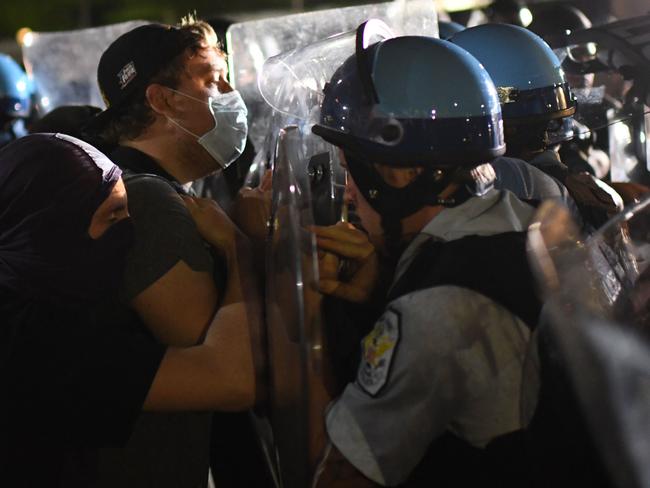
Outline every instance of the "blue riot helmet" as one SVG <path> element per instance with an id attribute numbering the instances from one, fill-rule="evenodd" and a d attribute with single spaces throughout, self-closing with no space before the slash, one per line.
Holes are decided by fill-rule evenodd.
<path id="1" fill-rule="evenodd" d="M 438 25 L 439 29 L 439 35 L 440 39 L 448 39 L 457 33 L 465 29 L 463 25 L 455 22 L 449 21 L 439 21 Z"/>
<path id="2" fill-rule="evenodd" d="M 486 24 L 466 29 L 454 35 L 450 41 L 468 51 L 485 67 L 497 88 L 505 122 L 512 121 L 532 122 L 556 119 L 573 115 L 576 110 L 576 102 L 570 90 L 559 60 L 549 46 L 537 35 L 523 28 L 505 24 Z"/>
<path id="3" fill-rule="evenodd" d="M 27 118 L 30 114 L 31 106 L 32 84 L 23 70 L 14 59 L 9 56 L 4 54 L 0 54 L 0 116 L 2 119 L 2 123 L 19 118 Z"/>
<path id="4" fill-rule="evenodd" d="M 488 161 L 503 153 L 504 145 L 498 99 L 494 86 L 487 73 L 471 55 L 446 41 L 421 36 L 404 36 L 379 42 L 365 49 L 360 49 L 343 63 L 325 87 L 319 123 L 312 128 L 313 132 L 333 144 L 351 152 L 362 154 L 374 162 L 403 167 L 432 165 L 436 166 L 470 164 Z"/>
<path id="5" fill-rule="evenodd" d="M 457 206 L 472 195 L 460 191 L 445 200 L 438 196 L 453 182 L 467 182 L 459 188 L 467 189 L 471 180 L 475 183 L 486 183 L 489 177 L 481 172 L 482 165 L 505 152 L 500 108 L 495 87 L 485 69 L 467 52 L 446 41 L 428 37 L 406 36 L 383 40 L 365 48 L 358 41 L 356 52 L 339 67 L 325 87 L 319 122 L 311 130 L 327 141 L 343 149 L 351 173 L 359 189 L 372 207 L 382 215 L 385 231 L 387 222 L 395 223 L 426 205 Z M 374 168 L 374 163 L 398 167 L 420 167 L 424 170 L 408 186 L 398 189 L 386 184 Z"/>

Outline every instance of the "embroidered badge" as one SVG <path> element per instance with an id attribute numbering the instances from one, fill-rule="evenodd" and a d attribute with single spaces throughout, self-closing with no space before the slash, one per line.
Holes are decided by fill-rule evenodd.
<path id="1" fill-rule="evenodd" d="M 519 90 L 514 87 L 497 87 L 497 93 L 501 104 L 511 103 L 517 101 L 519 97 Z"/>
<path id="2" fill-rule="evenodd" d="M 119 71 L 117 75 L 120 89 L 124 89 L 135 77 L 137 74 L 133 60 L 127 64 Z"/>
<path id="3" fill-rule="evenodd" d="M 391 365 L 399 339 L 401 318 L 399 312 L 389 308 L 376 325 L 371 333 L 363 339 L 363 354 L 357 380 L 360 387 L 371 396 L 376 396 L 387 382 Z"/>

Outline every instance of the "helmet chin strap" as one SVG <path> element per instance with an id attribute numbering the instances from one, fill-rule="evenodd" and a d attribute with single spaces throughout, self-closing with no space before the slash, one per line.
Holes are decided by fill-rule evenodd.
<path id="1" fill-rule="evenodd" d="M 402 237 L 402 220 L 427 205 L 453 205 L 455 199 L 441 199 L 439 195 L 453 180 L 454 170 L 442 172 L 428 167 L 404 188 L 397 188 L 387 184 L 374 167 L 363 158 L 349 151 L 344 151 L 349 170 L 357 186 L 370 206 L 380 214 L 386 247 L 389 256 L 395 256 L 399 254 L 403 246 Z"/>

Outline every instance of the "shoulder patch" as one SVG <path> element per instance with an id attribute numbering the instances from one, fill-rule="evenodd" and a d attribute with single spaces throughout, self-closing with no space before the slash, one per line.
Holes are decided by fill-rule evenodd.
<path id="1" fill-rule="evenodd" d="M 397 310 L 389 308 L 376 324 L 372 332 L 363 339 L 362 345 L 363 351 L 357 377 L 358 384 L 365 392 L 372 396 L 376 396 L 387 382 L 391 366 L 400 337 L 401 315 Z"/>

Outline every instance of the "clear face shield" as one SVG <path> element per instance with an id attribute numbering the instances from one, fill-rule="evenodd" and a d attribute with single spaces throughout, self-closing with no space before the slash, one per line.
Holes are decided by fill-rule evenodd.
<path id="1" fill-rule="evenodd" d="M 579 405 L 611 477 L 620 486 L 644 486 L 650 479 L 647 457 L 650 453 L 650 426 L 648 410 L 650 395 L 650 316 L 647 309 L 650 302 L 650 200 L 646 200 L 618 215 L 587 240 L 582 240 L 566 209 L 550 203 L 542 207 L 530 228 L 528 238 L 529 256 L 540 288 L 547 298 L 546 320 L 540 324 L 539 332 L 551 354 L 556 354 L 577 394 Z"/>
<path id="2" fill-rule="evenodd" d="M 324 89 L 336 70 L 351 56 L 357 51 L 357 43 L 360 42 L 363 49 L 374 43 L 394 37 L 394 33 L 383 21 L 376 19 L 371 19 L 364 23 L 361 33 L 356 29 L 319 41 L 304 48 L 293 50 L 268 59 L 264 64 L 259 80 L 259 90 L 264 100 L 274 111 L 300 123 L 313 125 L 320 121 L 320 110 L 324 95 Z"/>
<path id="3" fill-rule="evenodd" d="M 371 17 L 387 22 L 399 35 L 423 35 L 438 36 L 438 27 L 435 2 L 431 0 L 398 0 L 343 8 L 337 8 L 250 21 L 234 24 L 227 31 L 229 49 L 229 68 L 232 86 L 240 91 L 249 109 L 250 138 L 257 149 L 264 145 L 268 133 L 270 121 L 274 118 L 273 109 L 265 101 L 257 87 L 262 69 L 267 59 L 355 29 L 360 24 Z M 314 58 L 317 63 L 319 56 Z"/>
<path id="4" fill-rule="evenodd" d="M 292 143 L 300 145 L 302 160 L 287 161 L 295 170 L 306 171 L 308 178 L 305 182 L 307 187 L 297 189 L 301 194 L 310 195 L 315 223 L 319 225 L 331 225 L 337 221 L 346 219 L 347 211 L 344 207 L 343 196 L 345 184 L 345 172 L 341 165 L 339 150 L 311 132 L 312 126 L 320 121 L 324 89 L 334 73 L 355 51 L 359 41 L 364 47 L 394 36 L 391 30 L 385 23 L 372 18 L 365 26 L 360 36 L 356 30 L 328 38 L 301 49 L 294 50 L 268 59 L 264 65 L 259 78 L 259 91 L 274 113 L 270 135 L 276 134 L 288 125 L 294 125 L 299 135 Z M 272 136 L 267 140 L 267 144 L 274 142 Z"/>

